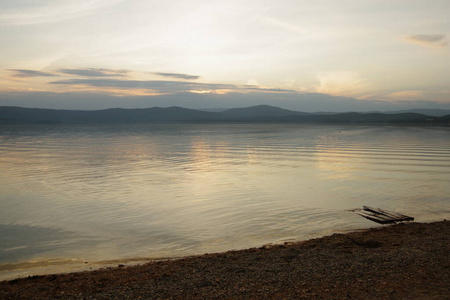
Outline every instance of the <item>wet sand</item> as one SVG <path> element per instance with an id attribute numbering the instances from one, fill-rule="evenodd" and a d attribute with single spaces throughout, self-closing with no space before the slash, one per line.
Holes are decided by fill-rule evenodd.
<path id="1" fill-rule="evenodd" d="M 184 258 L 150 263 L 136 266 L 125 266 L 78 273 L 38 276 L 0 282 L 0 299 L 206 299 L 210 298 L 239 299 L 450 299 L 450 220 L 431 223 L 412 223 L 387 226 L 345 234 L 337 234 L 302 242 Z"/>

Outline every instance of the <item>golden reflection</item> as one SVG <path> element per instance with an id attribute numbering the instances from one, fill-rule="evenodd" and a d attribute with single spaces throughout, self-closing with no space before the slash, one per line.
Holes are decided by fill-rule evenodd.
<path id="1" fill-rule="evenodd" d="M 323 178 L 332 179 L 351 179 L 355 178 L 355 169 L 358 164 L 364 164 L 366 157 L 362 148 L 358 148 L 352 147 L 351 152 L 342 149 L 342 147 L 333 147 L 328 145 L 326 146 L 321 146 L 315 153 L 316 157 L 317 165 L 318 170 L 324 171 Z"/>
<path id="2" fill-rule="evenodd" d="M 186 177 L 185 186 L 186 190 L 190 191 L 194 197 L 192 197 L 191 202 L 201 202 L 207 200 L 214 199 L 211 195 L 218 191 L 216 189 L 217 185 L 227 184 L 230 179 L 227 170 L 222 170 L 217 166 L 222 165 L 218 162 L 223 159 L 225 155 L 224 146 L 217 147 L 209 143 L 204 139 L 197 137 L 192 140 L 190 155 L 192 161 L 186 171 Z"/>

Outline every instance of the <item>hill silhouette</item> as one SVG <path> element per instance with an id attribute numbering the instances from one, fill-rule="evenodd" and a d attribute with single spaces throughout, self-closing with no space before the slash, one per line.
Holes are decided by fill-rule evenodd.
<path id="1" fill-rule="evenodd" d="M 308 113 L 301 112 L 283 109 L 281 108 L 268 105 L 259 105 L 255 106 L 243 108 L 234 108 L 221 112 L 228 117 L 235 118 L 253 118 L 274 117 L 281 117 L 299 115 L 308 115 Z"/>
<path id="2" fill-rule="evenodd" d="M 448 125 L 450 121 L 450 115 L 435 117 L 417 113 L 358 113 L 354 112 L 340 113 L 311 114 L 303 112 L 289 110 L 267 105 L 261 105 L 252 107 L 231 109 L 221 112 L 212 112 L 176 107 L 163 108 L 159 107 L 140 109 L 123 109 L 117 108 L 87 111 L 81 110 L 64 110 L 29 108 L 6 106 L 0 107 L 0 124 L 20 124 L 24 123 L 45 124 L 72 124 L 95 123 L 222 123 L 305 123 L 332 124 L 431 124 Z"/>
<path id="3" fill-rule="evenodd" d="M 175 107 L 163 108 L 157 107 L 142 109 L 126 109 L 114 108 L 110 109 L 89 111 L 77 110 L 63 110 L 41 109 L 14 107 L 0 107 L 0 120 L 12 122 L 54 123 L 132 123 L 153 122 L 158 123 L 173 122 L 206 121 L 220 117 L 217 113 Z"/>
<path id="4" fill-rule="evenodd" d="M 440 117 L 450 114 L 450 110 L 446 109 L 411 109 L 407 110 L 402 110 L 396 111 L 384 112 L 382 113 L 390 114 L 409 113 L 417 113 L 427 115 L 429 116 Z"/>

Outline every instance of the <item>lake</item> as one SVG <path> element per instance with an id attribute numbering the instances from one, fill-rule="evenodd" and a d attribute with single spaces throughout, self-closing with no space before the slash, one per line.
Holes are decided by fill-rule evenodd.
<path id="1" fill-rule="evenodd" d="M 403 212 L 425 222 L 450 218 L 450 127 L 292 125 L 254 124 L 160 124 L 132 124 L 128 125 L 26 125 L 0 126 L 0 279 L 64 271 L 83 270 L 108 265 L 232 250 L 307 239 L 335 233 L 380 226 L 349 211 L 367 205 Z"/>

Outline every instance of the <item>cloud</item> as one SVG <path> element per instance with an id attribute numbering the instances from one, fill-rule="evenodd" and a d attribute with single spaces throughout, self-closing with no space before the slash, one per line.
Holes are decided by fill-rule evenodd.
<path id="1" fill-rule="evenodd" d="M 429 47 L 444 47 L 448 44 L 447 43 L 446 39 L 445 41 L 446 35 L 440 34 L 432 34 L 430 35 L 412 35 L 406 36 L 403 40 L 407 42 L 424 46 Z"/>
<path id="2" fill-rule="evenodd" d="M 146 90 L 154 92 L 152 93 L 165 94 L 188 93 L 208 94 L 206 93 L 217 94 L 224 94 L 234 92 L 252 92 L 256 91 L 263 92 L 270 92 L 277 93 L 294 92 L 296 91 L 289 90 L 265 88 L 260 88 L 256 86 L 243 86 L 227 84 L 202 83 L 182 81 L 164 81 L 152 80 L 148 81 L 132 80 L 102 79 L 71 79 L 50 82 L 50 84 L 65 85 L 73 85 L 83 87 L 95 87 L 100 89 L 105 88 L 109 89 L 113 88 L 122 90 L 125 89 Z"/>
<path id="3" fill-rule="evenodd" d="M 120 2 L 121 0 L 106 0 L 78 1 L 61 0 L 57 1 L 8 1 L 8 7 L 0 12 L 0 24 L 25 25 L 31 25 L 58 22 L 83 16 L 95 13 L 97 11 Z M 9 4 L 11 2 L 15 2 L 13 4 Z M 0 5 L 4 5 L 2 2 Z"/>
<path id="4" fill-rule="evenodd" d="M 260 84 L 256 79 L 249 79 L 246 85 L 244 86 L 236 86 L 236 88 L 243 91 L 245 90 L 249 91 L 262 92 L 286 93 L 297 93 L 297 91 L 290 89 L 275 88 L 265 87 Z"/>
<path id="5" fill-rule="evenodd" d="M 8 69 L 8 71 L 11 71 L 15 73 L 10 76 L 17 77 L 21 77 L 25 78 L 30 77 L 42 77 L 59 76 L 48 72 L 44 72 L 35 70 L 23 69 Z"/>
<path id="6" fill-rule="evenodd" d="M 345 96 L 360 97 L 364 96 L 367 90 L 369 83 L 359 75 L 359 73 L 351 71 L 338 71 L 336 72 L 325 72 L 317 74 L 318 85 L 314 86 L 315 92 L 320 93 L 326 94 L 330 94 L 336 96 Z"/>
<path id="7" fill-rule="evenodd" d="M 151 74 L 154 74 L 160 76 L 167 77 L 183 79 L 188 80 L 195 80 L 200 78 L 200 76 L 186 74 L 174 73 L 167 73 L 159 72 L 155 72 Z"/>
<path id="8" fill-rule="evenodd" d="M 264 20 L 269 23 L 296 33 L 302 34 L 306 34 L 309 32 L 305 29 L 295 25 L 278 19 L 266 17 Z"/>
<path id="9" fill-rule="evenodd" d="M 423 93 L 422 91 L 410 90 L 408 91 L 400 91 L 391 93 L 386 96 L 390 99 L 399 100 L 415 100 L 419 99 L 423 97 Z"/>
<path id="10" fill-rule="evenodd" d="M 119 77 L 126 76 L 128 72 L 127 70 L 115 70 L 111 69 L 95 68 L 81 68 L 77 69 L 62 69 L 58 70 L 59 72 L 72 75 L 75 75 L 87 77 Z"/>
<path id="11" fill-rule="evenodd" d="M 275 88 L 270 88 L 258 87 L 246 86 L 248 87 L 244 87 L 240 88 L 240 90 L 244 90 L 262 92 L 266 92 L 283 93 L 296 93 L 298 92 L 294 90 Z"/>
<path id="12" fill-rule="evenodd" d="M 403 91 L 399 91 L 390 93 L 386 95 L 382 98 L 386 98 L 387 100 L 402 101 L 414 101 L 426 99 L 432 100 L 438 102 L 448 102 L 448 99 L 450 99 L 450 90 L 407 90 Z"/>
<path id="13" fill-rule="evenodd" d="M 252 86 L 258 87 L 262 85 L 255 79 L 250 79 L 247 81 L 247 85 Z"/>
<path id="14" fill-rule="evenodd" d="M 103 79 L 72 79 L 70 80 L 65 80 L 50 82 L 50 84 L 75 85 L 97 87 L 119 88 L 124 89 L 146 89 L 162 93 L 171 93 L 184 92 L 201 91 L 228 90 L 236 89 L 235 85 L 221 84 L 197 83 L 190 82 L 170 81 L 159 81 L 155 80 L 151 81 L 127 80 Z"/>

